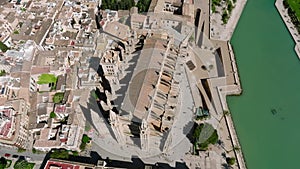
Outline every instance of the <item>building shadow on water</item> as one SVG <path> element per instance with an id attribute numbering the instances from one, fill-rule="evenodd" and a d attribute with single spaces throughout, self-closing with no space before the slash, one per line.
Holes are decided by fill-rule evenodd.
<path id="1" fill-rule="evenodd" d="M 168 164 L 163 163 L 149 164 L 145 164 L 142 159 L 141 159 L 137 156 L 133 156 L 131 157 L 131 161 L 123 161 L 110 159 L 108 158 L 104 159 L 96 152 L 91 152 L 91 158 L 95 160 L 105 161 L 106 163 L 106 167 L 118 168 L 137 169 L 144 169 L 147 167 L 152 167 L 152 169 L 188 169 L 188 168 L 185 163 L 176 162 L 175 167 L 172 167 Z"/>

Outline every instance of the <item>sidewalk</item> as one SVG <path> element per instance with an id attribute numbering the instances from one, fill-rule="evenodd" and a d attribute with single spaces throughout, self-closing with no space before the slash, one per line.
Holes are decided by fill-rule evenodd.
<path id="1" fill-rule="evenodd" d="M 235 6 L 226 25 L 223 25 L 222 18 L 221 20 L 222 17 L 220 13 L 211 13 L 210 16 L 210 38 L 216 40 L 229 41 L 231 38 L 237 24 L 245 6 L 247 2 L 247 0 L 238 0 L 235 4 Z"/>

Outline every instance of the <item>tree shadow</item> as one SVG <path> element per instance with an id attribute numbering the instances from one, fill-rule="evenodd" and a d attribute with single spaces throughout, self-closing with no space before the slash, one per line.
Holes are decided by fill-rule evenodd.
<path id="1" fill-rule="evenodd" d="M 223 163 L 222 165 L 221 163 L 222 169 L 232 169 L 232 168 L 229 164 L 225 163 Z"/>
<path id="2" fill-rule="evenodd" d="M 226 153 L 224 152 L 222 152 L 221 155 L 225 160 L 226 158 Z"/>

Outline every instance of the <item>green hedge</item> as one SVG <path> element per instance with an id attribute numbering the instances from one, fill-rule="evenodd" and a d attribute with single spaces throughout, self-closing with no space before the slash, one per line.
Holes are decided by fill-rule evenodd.
<path id="1" fill-rule="evenodd" d="M 55 95 L 53 97 L 53 102 L 56 103 L 61 103 L 64 97 L 64 93 L 55 93 Z M 50 115 L 51 115 L 51 114 L 50 113 Z"/>
<path id="2" fill-rule="evenodd" d="M 69 152 L 66 150 L 62 149 L 60 150 L 53 150 L 50 155 L 51 158 L 62 159 L 68 159 L 69 157 Z"/>
<path id="3" fill-rule="evenodd" d="M 14 168 L 15 169 L 33 169 L 35 164 L 36 163 L 30 163 L 25 160 L 19 160 L 15 163 Z"/>

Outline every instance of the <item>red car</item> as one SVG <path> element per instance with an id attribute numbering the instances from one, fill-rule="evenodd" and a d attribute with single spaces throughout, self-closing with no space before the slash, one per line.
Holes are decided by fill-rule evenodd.
<path id="1" fill-rule="evenodd" d="M 3 156 L 8 157 L 10 157 L 12 155 L 7 153 Z"/>

